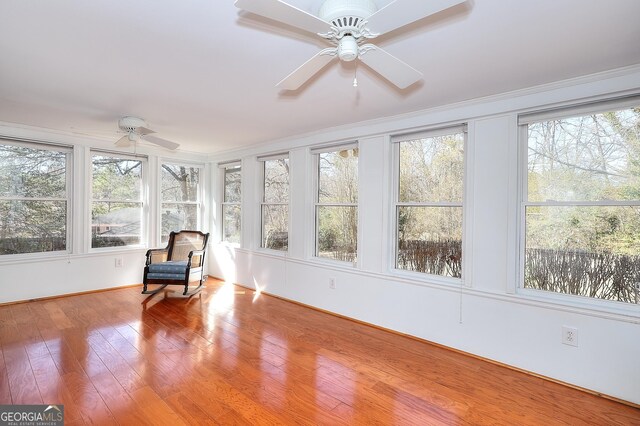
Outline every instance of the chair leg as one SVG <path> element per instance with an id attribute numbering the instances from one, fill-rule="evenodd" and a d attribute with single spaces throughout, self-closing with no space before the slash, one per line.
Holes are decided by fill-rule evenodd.
<path id="1" fill-rule="evenodd" d="M 163 290 L 167 285 L 168 284 L 163 284 L 159 287 L 156 289 L 148 291 L 147 289 L 147 285 L 145 284 L 143 287 L 142 295 L 143 294 L 148 294 L 152 295 L 157 293 Z"/>

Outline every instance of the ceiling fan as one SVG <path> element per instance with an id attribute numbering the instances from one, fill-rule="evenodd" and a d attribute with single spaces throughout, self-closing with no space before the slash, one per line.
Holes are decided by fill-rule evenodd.
<path id="1" fill-rule="evenodd" d="M 422 78 L 422 73 L 379 47 L 366 41 L 463 2 L 466 0 L 394 0 L 379 10 L 373 0 L 325 0 L 320 7 L 318 17 L 280 0 L 235 0 L 236 7 L 316 34 L 335 46 L 321 51 L 277 84 L 278 87 L 288 90 L 295 90 L 336 58 L 348 62 L 358 59 L 398 87 L 403 89 L 413 84 Z M 353 86 L 358 86 L 355 78 Z"/>
<path id="2" fill-rule="evenodd" d="M 174 150 L 178 148 L 180 144 L 154 136 L 149 135 L 156 132 L 146 127 L 147 125 L 145 121 L 136 117 L 126 116 L 121 118 L 118 122 L 119 129 L 127 134 L 114 143 L 119 147 L 129 147 L 137 142 L 141 140 L 166 148 L 170 150 Z"/>

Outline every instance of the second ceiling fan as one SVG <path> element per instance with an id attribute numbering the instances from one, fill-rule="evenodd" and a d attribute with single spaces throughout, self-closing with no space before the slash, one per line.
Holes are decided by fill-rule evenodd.
<path id="1" fill-rule="evenodd" d="M 235 5 L 239 8 L 316 34 L 335 46 L 321 51 L 277 84 L 278 87 L 288 90 L 296 90 L 324 67 L 337 58 L 343 61 L 360 60 L 402 90 L 422 79 L 422 73 L 379 47 L 366 41 L 461 3 L 466 0 L 394 0 L 379 10 L 373 0 L 325 0 L 320 7 L 318 17 L 280 0 L 236 0 Z"/>

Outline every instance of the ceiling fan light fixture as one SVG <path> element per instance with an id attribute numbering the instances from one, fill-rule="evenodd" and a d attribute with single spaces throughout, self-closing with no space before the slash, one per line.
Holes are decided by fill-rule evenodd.
<path id="1" fill-rule="evenodd" d="M 338 57 L 342 60 L 348 62 L 355 60 L 358 56 L 359 52 L 358 45 L 356 40 L 353 36 L 349 35 L 345 35 L 339 42 L 338 47 Z"/>

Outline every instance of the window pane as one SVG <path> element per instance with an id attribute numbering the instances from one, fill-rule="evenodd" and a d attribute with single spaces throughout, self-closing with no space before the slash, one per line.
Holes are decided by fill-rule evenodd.
<path id="1" fill-rule="evenodd" d="M 318 239 L 317 256 L 349 262 L 355 262 L 357 253 L 357 207 L 353 206 L 317 206 L 318 224 L 317 237 Z"/>
<path id="2" fill-rule="evenodd" d="M 631 303 L 638 303 L 638 291 L 634 285 L 640 282 L 640 207 L 596 206 L 528 206 L 526 211 L 525 282 L 525 287 L 556 292 Z"/>
<path id="3" fill-rule="evenodd" d="M 161 224 L 162 228 L 161 237 L 162 242 L 168 241 L 169 233 L 172 231 L 189 230 L 198 230 L 198 216 L 199 208 L 197 204 L 179 204 L 163 203 L 161 210 Z"/>
<path id="4" fill-rule="evenodd" d="M 240 244 L 241 216 L 241 209 L 239 205 L 223 205 L 223 240 L 232 243 Z"/>
<path id="5" fill-rule="evenodd" d="M 36 198 L 46 197 L 51 198 L 66 198 L 66 153 L 20 146 L 8 145 L 0 145 L 0 197 L 7 197 L 14 196 Z"/>
<path id="6" fill-rule="evenodd" d="M 92 202 L 92 248 L 121 246 L 130 245 L 136 245 L 141 243 L 142 223 L 142 203 L 97 202 Z"/>
<path id="7" fill-rule="evenodd" d="M 271 249 L 287 251 L 288 247 L 288 206 L 284 205 L 262 205 L 262 212 L 263 233 L 262 242 L 262 247 Z"/>
<path id="8" fill-rule="evenodd" d="M 396 268 L 407 270 L 451 277 L 460 278 L 462 270 L 462 222 L 463 212 L 462 207 L 398 207 L 397 215 L 398 231 L 398 251 L 396 263 Z"/>
<path id="9" fill-rule="evenodd" d="M 528 201 L 539 201 L 552 200 L 563 201 L 640 200 L 640 107 L 613 112 L 541 122 L 528 125 Z"/>
<path id="10" fill-rule="evenodd" d="M 224 176 L 224 202 L 234 203 L 237 202 L 241 202 L 241 167 L 231 168 L 225 169 Z"/>
<path id="11" fill-rule="evenodd" d="M 92 192 L 94 200 L 118 200 L 137 201 L 141 200 L 142 176 L 142 162 L 138 160 L 121 159 L 105 156 L 93 155 L 93 173 Z"/>
<path id="12" fill-rule="evenodd" d="M 289 159 L 278 159 L 276 160 L 272 160 L 264 161 L 264 203 L 287 203 L 289 200 Z"/>
<path id="13" fill-rule="evenodd" d="M 162 197 L 162 201 L 167 202 L 172 201 L 195 202 L 199 202 L 199 195 L 198 191 L 199 187 L 200 169 L 196 167 L 191 167 L 179 165 L 162 164 L 161 173 Z"/>
<path id="14" fill-rule="evenodd" d="M 462 202 L 463 198 L 464 166 L 464 133 L 400 142 L 399 147 L 400 155 L 399 202 Z"/>
<path id="15" fill-rule="evenodd" d="M 357 203 L 358 197 L 358 148 L 319 154 L 319 167 L 318 198 L 319 203 Z"/>
<path id="16" fill-rule="evenodd" d="M 60 251 L 66 250 L 66 221 L 67 213 L 66 201 L 0 201 L 0 255 L 11 254 Z"/>

